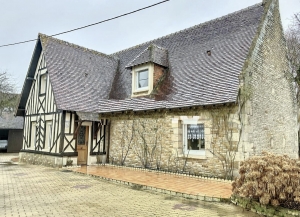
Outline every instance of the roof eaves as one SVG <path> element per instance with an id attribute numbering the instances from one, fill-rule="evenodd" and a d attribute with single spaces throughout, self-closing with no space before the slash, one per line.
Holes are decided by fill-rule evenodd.
<path id="1" fill-rule="evenodd" d="M 31 88 L 33 81 L 26 78 L 29 77 L 31 78 L 34 77 L 35 71 L 37 66 L 38 60 L 42 51 L 41 41 L 38 39 L 36 43 L 28 69 L 25 79 L 22 89 L 21 94 L 19 98 L 19 101 L 16 107 L 17 107 L 16 111 L 14 115 L 17 116 L 24 116 L 25 112 L 25 108 L 27 99 L 30 93 Z M 20 106 L 21 103 L 21 108 Z"/>

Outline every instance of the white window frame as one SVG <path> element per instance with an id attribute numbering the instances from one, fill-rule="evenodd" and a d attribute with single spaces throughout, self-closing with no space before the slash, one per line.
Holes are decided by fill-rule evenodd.
<path id="1" fill-rule="evenodd" d="M 183 133 L 182 132 L 183 139 L 183 150 L 185 155 L 205 156 L 206 156 L 206 144 L 205 127 L 205 123 L 201 122 L 197 122 L 199 121 L 196 119 L 186 119 L 182 121 Z M 187 133 L 187 125 L 189 125 L 192 124 L 196 125 L 200 124 L 204 125 L 204 136 L 205 148 L 200 150 L 188 150 Z"/>
<path id="2" fill-rule="evenodd" d="M 31 133 L 30 131 L 31 135 L 30 135 L 31 137 L 29 147 L 32 148 L 34 148 L 35 150 L 36 146 L 36 139 L 37 129 L 37 125 L 36 121 L 32 121 L 31 124 Z"/>
<path id="3" fill-rule="evenodd" d="M 144 91 L 149 89 L 149 69 L 145 69 L 137 71 L 135 73 L 136 79 L 135 77 L 136 83 L 136 91 Z M 147 86 L 139 88 L 138 86 L 139 84 L 139 79 L 138 77 L 139 73 L 144 72 L 147 71 L 148 77 L 148 79 Z"/>
<path id="4" fill-rule="evenodd" d="M 52 133 L 52 129 L 53 123 L 52 125 L 52 120 L 48 120 L 50 121 L 46 121 L 46 128 L 45 141 L 45 145 L 44 147 L 50 151 L 51 147 L 52 135 L 53 131 Z"/>
<path id="5" fill-rule="evenodd" d="M 151 93 L 153 89 L 153 80 L 154 68 L 154 64 L 152 63 L 149 63 L 133 67 L 132 70 L 132 97 L 144 95 L 147 95 Z M 138 73 L 146 70 L 148 70 L 148 87 L 138 88 Z M 143 93 L 140 93 L 141 92 Z"/>
<path id="6" fill-rule="evenodd" d="M 47 82 L 47 73 L 43 73 L 45 74 L 40 74 L 40 78 L 39 93 L 40 95 L 45 94 L 46 94 Z"/>

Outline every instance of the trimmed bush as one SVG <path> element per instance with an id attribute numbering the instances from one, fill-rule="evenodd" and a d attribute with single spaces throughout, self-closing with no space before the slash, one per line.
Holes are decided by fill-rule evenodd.
<path id="1" fill-rule="evenodd" d="M 260 202 L 261 204 L 266 205 L 270 204 L 274 206 L 281 206 L 300 210 L 300 161 L 291 158 L 285 155 L 281 156 L 268 153 L 263 153 L 263 156 L 254 156 L 241 163 L 240 170 L 239 169 L 240 177 L 235 180 L 232 185 L 233 187 L 233 194 L 243 197 L 253 199 Z"/>

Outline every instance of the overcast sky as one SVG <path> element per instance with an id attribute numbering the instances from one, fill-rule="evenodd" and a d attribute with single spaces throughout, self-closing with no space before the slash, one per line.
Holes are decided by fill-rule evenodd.
<path id="1" fill-rule="evenodd" d="M 88 28 L 63 35 L 57 36 L 57 38 L 92 49 L 108 54 L 172 33 L 210 20 L 261 2 L 260 0 L 171 0 L 170 1 L 140 12 L 105 23 Z M 144 7 L 159 2 L 160 0 L 78 0 L 28 0 L 24 1 L 16 0 L 0 0 L 0 45 L 22 41 L 36 38 L 39 32 L 49 35 L 90 24 Z M 15 83 L 17 92 L 21 92 L 25 77 L 28 69 L 35 44 L 35 42 L 30 43 L 0 48 L 0 71 L 7 71 L 11 76 L 14 83 Z M 281 17 L 284 28 L 286 29 L 293 14 L 300 11 L 300 0 L 280 0 Z"/>

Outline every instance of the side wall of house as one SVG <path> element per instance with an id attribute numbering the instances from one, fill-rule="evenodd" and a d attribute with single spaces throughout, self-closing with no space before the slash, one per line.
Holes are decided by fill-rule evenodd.
<path id="1" fill-rule="evenodd" d="M 45 59 L 42 51 L 38 62 L 34 77 L 34 81 L 29 94 L 25 109 L 25 114 L 23 140 L 23 146 L 20 155 L 20 161 L 36 164 L 40 164 L 48 166 L 56 166 L 60 167 L 66 164 L 68 158 L 72 158 L 73 164 L 77 165 L 77 140 L 76 129 L 80 121 L 82 126 L 88 126 L 88 144 L 87 165 L 96 161 L 96 157 L 91 157 L 91 155 L 95 155 L 95 150 L 101 149 L 102 153 L 105 146 L 104 139 L 106 137 L 102 137 L 105 126 L 97 122 L 78 120 L 79 118 L 75 112 L 69 111 L 58 110 L 55 101 Z"/>
<path id="2" fill-rule="evenodd" d="M 61 124 L 64 112 L 57 110 L 52 89 L 50 82 L 46 64 L 45 59 L 43 53 L 41 53 L 36 71 L 34 77 L 35 81 L 34 81 L 26 104 L 23 140 L 23 150 L 41 151 L 45 152 L 54 153 L 59 153 L 59 144 L 61 136 Z"/>
<path id="3" fill-rule="evenodd" d="M 286 45 L 280 18 L 278 0 L 266 2 L 265 13 L 265 18 L 260 27 L 260 31 L 255 40 L 256 40 L 252 47 L 251 54 L 247 61 L 241 77 L 241 87 L 240 96 L 242 128 L 241 141 L 239 151 L 239 156 L 241 160 L 245 159 L 252 155 L 258 155 L 265 151 L 281 154 L 286 154 L 294 158 L 298 157 L 297 120 L 295 90 L 293 86 L 293 78 L 290 71 L 290 68 L 286 53 Z"/>
<path id="4" fill-rule="evenodd" d="M 51 84 L 50 81 L 46 63 L 43 52 L 42 52 L 38 61 L 37 67 L 35 72 L 34 79 L 25 108 L 24 128 L 23 137 L 23 146 L 20 155 L 20 161 L 35 164 L 40 164 L 54 166 L 62 166 L 62 158 L 59 154 L 60 150 L 60 141 L 62 137 L 61 129 L 63 118 L 63 111 L 58 110 L 56 106 Z"/>
<path id="5" fill-rule="evenodd" d="M 235 104 L 231 106 L 222 106 L 218 108 L 213 107 L 207 108 L 196 108 L 184 109 L 181 111 L 163 111 L 147 113 L 127 114 L 117 115 L 113 117 L 109 117 L 111 121 L 110 136 L 110 146 L 109 155 L 110 163 L 119 165 L 123 165 L 137 167 L 145 167 L 166 170 L 176 172 L 187 172 L 198 175 L 224 177 L 226 163 L 232 164 L 235 169 L 238 164 L 235 159 L 239 138 L 240 128 L 239 117 L 237 113 L 238 108 Z M 196 124 L 204 124 L 205 152 L 197 154 L 186 151 L 186 137 L 184 130 L 185 123 Z M 232 158 L 225 157 L 230 155 Z"/>

